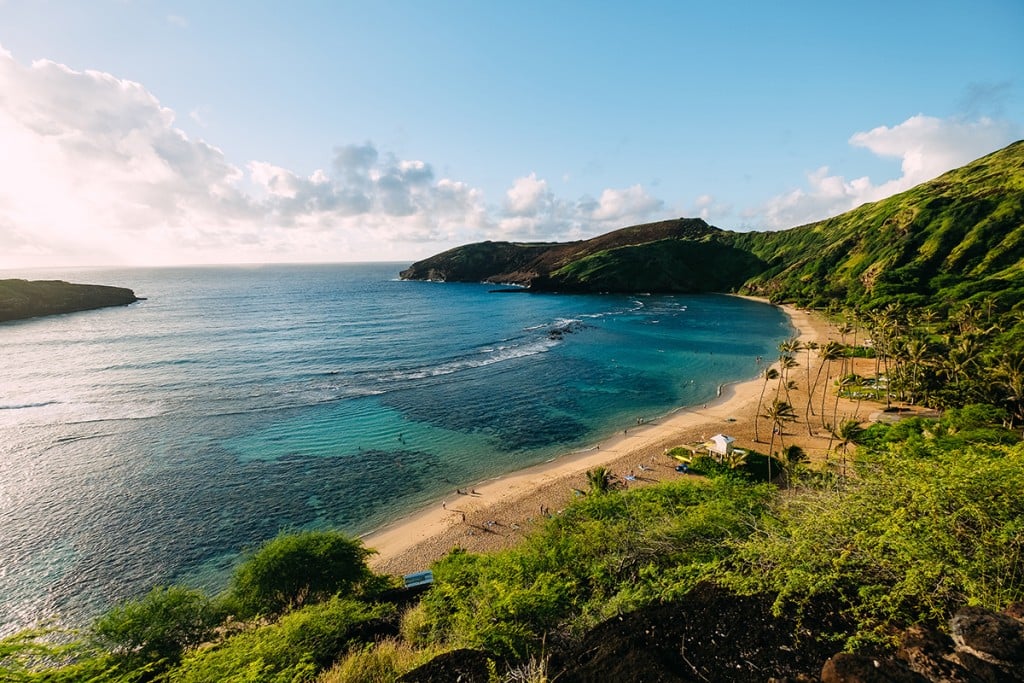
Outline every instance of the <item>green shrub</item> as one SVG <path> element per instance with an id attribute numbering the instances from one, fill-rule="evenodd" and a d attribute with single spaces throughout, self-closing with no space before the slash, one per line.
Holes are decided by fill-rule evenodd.
<path id="1" fill-rule="evenodd" d="M 740 590 L 777 592 L 777 609 L 802 605 L 821 596 L 840 597 L 860 626 L 856 639 L 881 637 L 892 629 L 923 621 L 945 623 L 953 609 L 966 604 L 977 604 L 996 609 L 1024 597 L 1024 496 L 1024 443 L 1013 446 L 974 445 L 962 450 L 947 450 L 933 441 L 895 442 L 862 466 L 858 477 L 842 492 L 818 491 L 788 498 L 778 515 L 764 519 L 757 534 L 739 542 L 724 581 Z"/>
<path id="2" fill-rule="evenodd" d="M 127 602 L 109 611 L 94 622 L 92 630 L 99 642 L 116 655 L 138 665 L 163 661 L 169 664 L 175 663 L 184 651 L 200 644 L 209 638 L 222 616 L 206 595 L 199 591 L 179 586 L 153 588 L 144 598 Z"/>
<path id="3" fill-rule="evenodd" d="M 354 591 L 374 577 L 365 560 L 374 551 L 364 548 L 361 541 L 333 531 L 312 531 L 297 533 L 283 533 L 262 546 L 234 572 L 229 599 L 243 617 L 258 615 L 275 616 L 297 607 L 326 599 L 336 594 Z"/>
<path id="4" fill-rule="evenodd" d="M 353 649 L 333 667 L 318 678 L 318 683 L 391 683 L 401 676 L 441 654 L 442 650 L 437 648 L 415 649 L 407 643 L 393 639 L 386 639 L 376 643 Z"/>
<path id="5" fill-rule="evenodd" d="M 746 534 L 761 511 L 773 498 L 775 489 L 767 484 L 754 485 L 728 476 L 708 481 L 681 481 L 626 491 L 614 496 L 586 496 L 549 521 L 519 547 L 502 553 L 483 555 L 454 552 L 433 566 L 435 584 L 422 600 L 432 642 L 486 649 L 501 656 L 522 657 L 541 650 L 546 636 L 565 637 L 611 615 L 687 592 L 727 551 L 724 539 Z"/>
<path id="6" fill-rule="evenodd" d="M 325 670 L 346 653 L 351 646 L 361 643 L 360 627 L 374 620 L 392 619 L 396 617 L 394 608 L 389 605 L 372 606 L 355 600 L 335 597 L 324 602 L 293 611 L 274 623 L 232 636 L 214 647 L 191 652 L 184 657 L 179 667 L 169 672 L 168 680 L 172 682 L 201 683 L 212 681 L 257 681 L 271 683 L 313 680 L 318 671 Z"/>

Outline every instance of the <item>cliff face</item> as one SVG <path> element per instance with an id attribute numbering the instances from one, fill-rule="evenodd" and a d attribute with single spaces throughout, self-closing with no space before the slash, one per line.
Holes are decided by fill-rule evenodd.
<path id="1" fill-rule="evenodd" d="M 74 284 L 61 281 L 29 281 L 21 279 L 0 280 L 0 322 L 129 304 L 139 300 L 131 289 L 100 285 Z"/>

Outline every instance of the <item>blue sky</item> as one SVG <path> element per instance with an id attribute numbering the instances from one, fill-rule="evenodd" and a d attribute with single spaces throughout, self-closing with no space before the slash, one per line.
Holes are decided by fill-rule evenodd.
<path id="1" fill-rule="evenodd" d="M 412 260 L 473 240 L 577 240 L 635 223 L 694 215 L 725 229 L 780 229 L 827 217 L 912 186 L 1024 136 L 1024 4 L 1018 0 L 963 2 L 425 2 L 216 2 L 0 0 L 0 267 L 299 261 Z"/>

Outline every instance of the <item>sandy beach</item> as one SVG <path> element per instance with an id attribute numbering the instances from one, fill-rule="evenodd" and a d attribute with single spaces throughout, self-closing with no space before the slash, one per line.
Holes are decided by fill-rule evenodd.
<path id="1" fill-rule="evenodd" d="M 665 451 L 675 446 L 703 441 L 720 432 L 736 438 L 735 446 L 767 452 L 771 426 L 763 417 L 759 427 L 761 443 L 755 443 L 755 418 L 764 380 L 759 378 L 723 387 L 719 398 L 703 406 L 684 408 L 641 426 L 633 426 L 585 451 L 571 454 L 472 486 L 461 492 L 453 490 L 445 500 L 365 536 L 364 544 L 378 552 L 370 561 L 375 570 L 399 575 L 424 569 L 456 547 L 479 553 L 513 546 L 542 516 L 542 512 L 556 513 L 587 487 L 585 471 L 604 465 L 623 480 L 630 473 L 636 478 L 627 482 L 629 488 L 690 475 L 675 472 L 676 461 L 665 455 Z M 796 358 L 801 365 L 789 373 L 800 387 L 790 398 L 801 420 L 786 427 L 785 443 L 801 445 L 814 462 L 825 459 L 829 443 L 828 432 L 818 426 L 817 418 L 811 418 L 811 429 L 803 420 L 807 399 L 807 377 L 813 378 L 819 362 L 816 352 L 811 352 L 809 369 L 807 351 L 801 351 Z M 824 318 L 790 306 L 782 306 L 801 342 L 823 343 L 836 336 Z M 851 416 L 856 408 L 852 402 L 842 401 L 839 415 Z M 821 381 L 813 405 L 819 406 L 825 382 Z M 764 402 L 770 402 L 776 382 L 771 382 Z"/>

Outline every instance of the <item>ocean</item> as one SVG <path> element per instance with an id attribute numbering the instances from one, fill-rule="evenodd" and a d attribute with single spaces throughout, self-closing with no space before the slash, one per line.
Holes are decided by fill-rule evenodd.
<path id="1" fill-rule="evenodd" d="M 141 595 L 153 586 L 182 583 L 215 592 L 223 588 L 241 552 L 285 530 L 338 528 L 359 535 L 440 499 L 452 490 L 592 445 L 625 427 L 713 399 L 721 385 L 757 376 L 757 358 L 774 358 L 778 343 L 794 332 L 782 312 L 768 305 L 723 295 L 564 295 L 496 292 L 493 285 L 399 281 L 396 274 L 407 264 L 348 264 L 41 271 L 3 275 L 127 286 L 147 300 L 121 307 L 0 324 L 0 635 L 51 616 L 76 626 L 119 601 Z"/>

